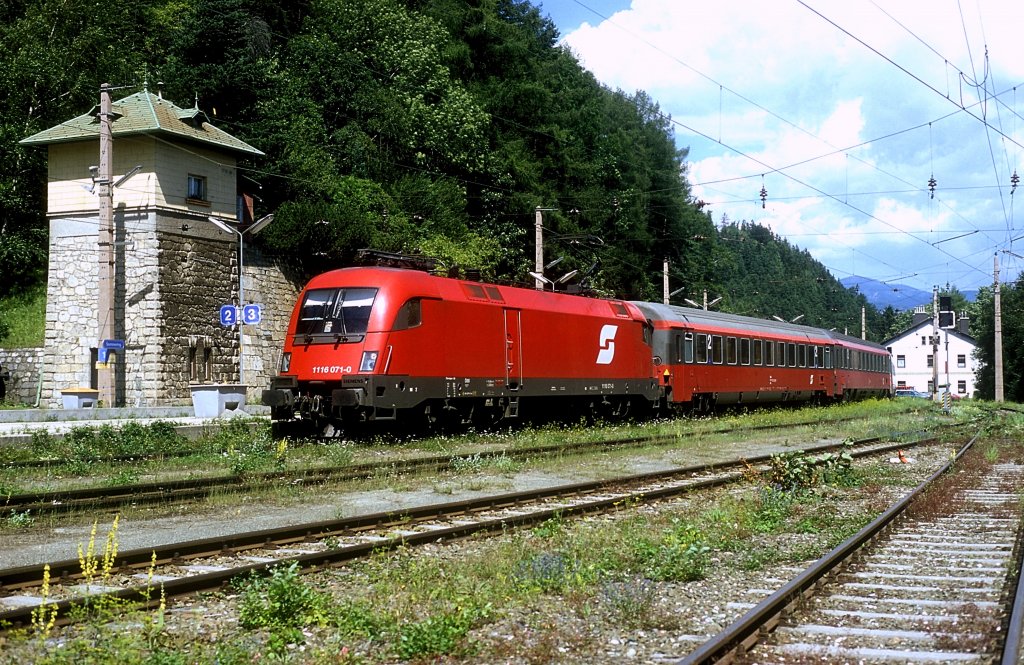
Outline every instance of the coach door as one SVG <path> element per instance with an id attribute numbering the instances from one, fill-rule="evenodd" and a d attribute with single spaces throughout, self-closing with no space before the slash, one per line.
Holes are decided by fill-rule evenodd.
<path id="1" fill-rule="evenodd" d="M 505 325 L 505 350 L 506 384 L 509 390 L 519 390 L 522 379 L 522 363 L 520 310 L 504 309 Z"/>

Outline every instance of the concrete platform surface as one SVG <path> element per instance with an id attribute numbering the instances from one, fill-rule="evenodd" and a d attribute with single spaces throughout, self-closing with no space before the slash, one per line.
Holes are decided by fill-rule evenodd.
<path id="1" fill-rule="evenodd" d="M 192 438 L 202 435 L 206 429 L 219 426 L 227 419 L 241 417 L 269 418 L 269 408 L 261 405 L 246 405 L 243 410 L 226 412 L 218 418 L 196 418 L 192 406 L 166 407 L 58 409 L 20 409 L 0 410 L 0 446 L 15 445 L 30 442 L 34 432 L 44 431 L 53 436 L 61 436 L 76 427 L 100 427 L 107 425 L 118 427 L 127 422 L 137 422 L 145 424 L 157 421 L 173 422 L 182 435 Z"/>

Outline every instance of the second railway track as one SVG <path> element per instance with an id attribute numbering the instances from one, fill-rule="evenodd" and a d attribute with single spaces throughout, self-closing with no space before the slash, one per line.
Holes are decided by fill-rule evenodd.
<path id="1" fill-rule="evenodd" d="M 616 510 L 624 506 L 668 498 L 702 487 L 713 486 L 741 479 L 746 466 L 767 461 L 767 456 L 759 460 L 741 460 L 728 464 L 686 469 L 488 497 L 471 501 L 449 503 L 402 511 L 244 534 L 223 538 L 186 542 L 119 553 L 112 577 L 118 579 L 118 589 L 104 591 L 115 597 L 145 602 L 152 598 L 152 579 L 158 579 L 168 597 L 218 588 L 232 578 L 254 571 L 265 570 L 284 561 L 296 561 L 305 568 L 314 568 L 358 558 L 379 550 L 434 542 L 541 522 L 553 517 Z M 51 563 L 47 568 L 32 566 L 0 571 L 0 582 L 8 609 L 0 614 L 0 621 L 14 626 L 26 624 L 41 601 L 38 590 L 45 576 L 61 586 L 52 591 L 53 607 L 63 617 L 81 598 L 82 565 L 78 559 Z M 909 444 L 860 445 L 856 455 L 890 453 Z"/>

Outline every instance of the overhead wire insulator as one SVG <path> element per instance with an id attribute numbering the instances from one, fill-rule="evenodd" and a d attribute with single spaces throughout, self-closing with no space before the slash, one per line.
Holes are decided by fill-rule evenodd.
<path id="1" fill-rule="evenodd" d="M 1019 183 L 1020 179 L 1015 169 L 1010 179 L 1011 183 L 1011 196 L 1014 193 Z"/>
<path id="2" fill-rule="evenodd" d="M 928 182 L 928 186 L 930 193 L 930 198 L 934 199 L 934 195 L 937 184 L 936 180 L 933 175 Z"/>
<path id="3" fill-rule="evenodd" d="M 767 195 L 767 191 L 764 185 L 763 179 L 763 173 L 762 176 L 762 187 L 760 191 L 760 198 L 762 202 L 762 208 L 765 208 L 765 206 Z"/>

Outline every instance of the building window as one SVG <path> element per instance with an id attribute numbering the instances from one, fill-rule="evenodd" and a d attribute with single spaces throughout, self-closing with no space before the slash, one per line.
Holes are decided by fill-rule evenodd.
<path id="1" fill-rule="evenodd" d="M 897 382 L 897 388 L 906 388 L 906 381 L 901 380 Z"/>
<path id="2" fill-rule="evenodd" d="M 966 354 L 958 354 L 957 359 L 957 368 L 966 368 Z"/>
<path id="3" fill-rule="evenodd" d="M 934 382 L 931 380 L 929 380 L 927 386 L 927 392 L 931 393 L 935 392 Z"/>
<path id="4" fill-rule="evenodd" d="M 187 197 L 189 200 L 202 201 L 207 201 L 207 185 L 205 177 L 192 174 L 189 174 L 187 184 Z"/>
<path id="5" fill-rule="evenodd" d="M 921 345 L 923 346 L 927 345 L 927 340 L 926 336 L 921 336 Z"/>
<path id="6" fill-rule="evenodd" d="M 927 357 L 927 367 L 931 369 L 934 365 L 934 356 L 930 353 Z"/>
<path id="7" fill-rule="evenodd" d="M 958 393 L 961 394 L 966 394 L 967 391 L 966 380 L 959 380 L 957 385 Z"/>
<path id="8" fill-rule="evenodd" d="M 906 360 L 905 355 L 897 355 L 896 364 L 898 368 L 906 368 Z"/>

